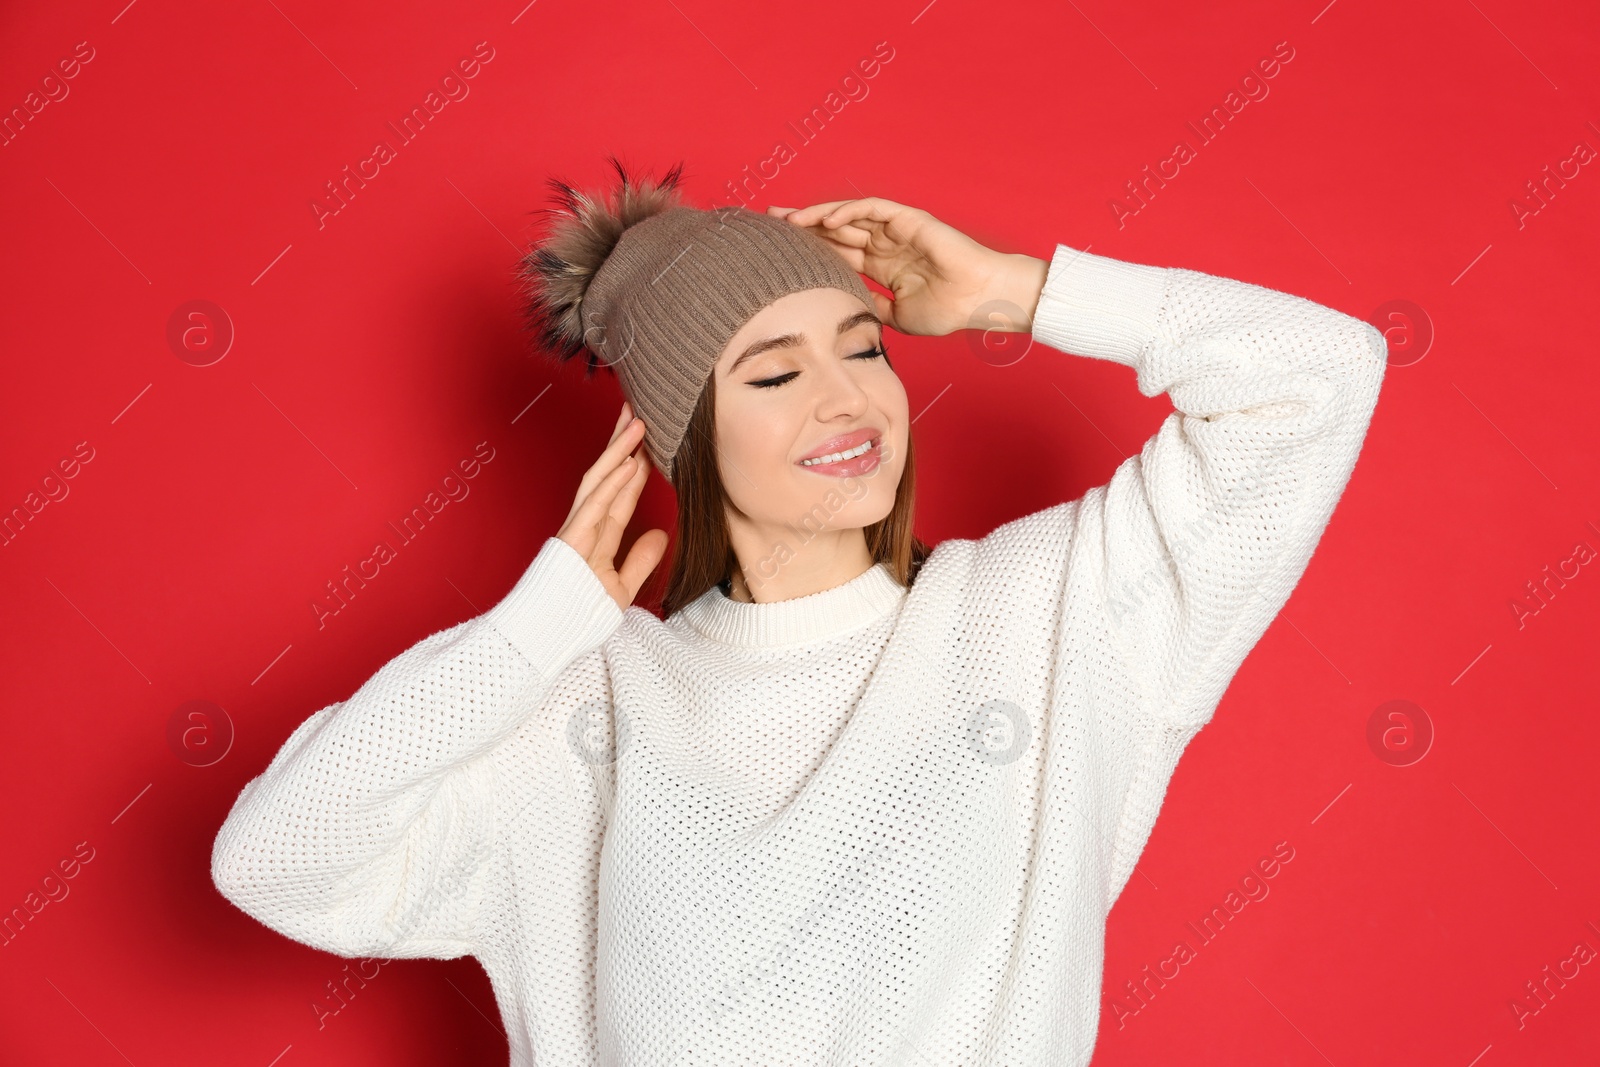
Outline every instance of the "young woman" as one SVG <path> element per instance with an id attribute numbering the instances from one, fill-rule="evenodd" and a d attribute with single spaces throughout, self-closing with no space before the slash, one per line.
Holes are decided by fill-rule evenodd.
<path id="1" fill-rule="evenodd" d="M 614 200 L 564 190 L 566 210 L 553 237 L 525 260 L 533 317 L 550 349 L 616 370 L 628 401 L 561 526 L 500 604 L 397 655 L 348 699 L 311 715 L 239 797 L 216 841 L 212 877 L 228 900 L 287 937 L 349 957 L 478 957 L 493 981 L 515 1065 L 1082 1065 L 1097 1032 L 1105 918 L 1146 842 L 1176 762 L 1298 580 L 1353 469 L 1380 387 L 1387 347 L 1373 326 L 1291 294 L 1185 269 L 1133 264 L 1058 245 L 1050 262 L 989 250 L 923 211 L 877 198 L 757 212 L 682 206 L 674 168 L 661 183 L 629 183 Z M 925 546 L 912 535 L 913 452 L 908 398 L 884 351 L 884 328 L 918 336 L 997 326 L 983 315 L 996 306 L 1044 346 L 1130 366 L 1144 395 L 1166 392 L 1177 409 L 1105 485 L 971 539 Z M 668 475 L 679 497 L 678 539 L 662 618 L 630 603 L 668 547 L 664 530 L 643 533 L 618 567 L 620 540 L 652 465 Z M 1027 479 L 1051 457 L 1021 453 L 1003 436 L 960 437 L 1002 479 Z"/>

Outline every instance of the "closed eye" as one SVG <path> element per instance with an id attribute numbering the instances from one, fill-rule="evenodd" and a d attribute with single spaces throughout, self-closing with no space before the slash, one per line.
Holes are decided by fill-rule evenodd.
<path id="1" fill-rule="evenodd" d="M 748 383 L 754 386 L 764 388 L 770 388 L 783 385 L 792 380 L 800 374 L 797 370 L 773 378 L 755 381 Z M 875 348 L 846 357 L 848 359 L 872 359 L 881 358 L 887 355 L 884 348 L 881 344 Z"/>

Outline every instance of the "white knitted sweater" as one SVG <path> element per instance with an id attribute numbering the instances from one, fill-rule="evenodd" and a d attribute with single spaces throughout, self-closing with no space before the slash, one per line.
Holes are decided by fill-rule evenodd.
<path id="1" fill-rule="evenodd" d="M 478 957 L 492 980 L 516 1067 L 747 1065 L 990 1067 L 1087 1064 L 1097 1035 L 1105 919 L 1145 845 L 1177 761 L 1297 582 L 1353 470 L 1387 362 L 1384 336 L 1368 324 L 1303 298 L 1198 271 L 1135 264 L 1057 246 L 1032 330 L 1049 347 L 1132 366 L 1143 395 L 1167 392 L 1177 409 L 1103 487 L 1003 525 L 984 538 L 942 541 L 906 592 L 882 564 L 833 589 L 780 603 L 740 604 L 714 588 L 664 622 L 638 606 L 621 611 L 575 550 L 551 536 L 506 598 L 487 612 L 427 637 L 383 666 L 348 699 L 312 714 L 240 794 L 215 843 L 211 875 L 226 899 L 285 936 L 346 957 Z"/>

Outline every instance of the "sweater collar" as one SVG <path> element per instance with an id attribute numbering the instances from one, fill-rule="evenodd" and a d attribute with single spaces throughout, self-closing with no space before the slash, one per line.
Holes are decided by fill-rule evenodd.
<path id="1" fill-rule="evenodd" d="M 685 622 L 704 636 L 731 645 L 750 648 L 771 647 L 816 642 L 856 630 L 880 619 L 899 605 L 907 590 L 896 581 L 887 563 L 877 563 L 857 577 L 835 587 L 796 598 L 766 603 L 745 603 L 730 599 L 716 585 L 679 610 Z"/>

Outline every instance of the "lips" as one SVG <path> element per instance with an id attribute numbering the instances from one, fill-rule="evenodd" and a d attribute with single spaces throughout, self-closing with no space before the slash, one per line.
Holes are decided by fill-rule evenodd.
<path id="1" fill-rule="evenodd" d="M 879 436 L 882 431 L 876 428 L 868 427 L 830 438 L 823 442 L 812 451 L 796 460 L 797 464 L 805 460 L 819 458 L 830 454 L 847 451 Z"/>

